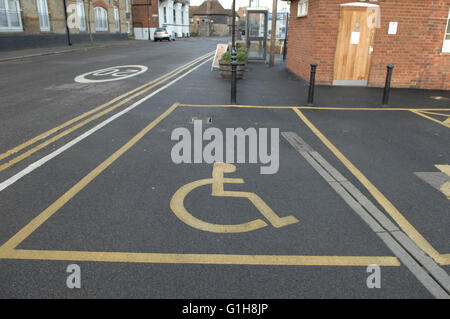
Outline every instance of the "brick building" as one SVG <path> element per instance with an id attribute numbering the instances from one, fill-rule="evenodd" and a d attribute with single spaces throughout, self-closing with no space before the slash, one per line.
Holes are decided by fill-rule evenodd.
<path id="1" fill-rule="evenodd" d="M 287 58 L 287 69 L 305 79 L 309 79 L 310 63 L 314 61 L 319 64 L 315 80 L 320 84 L 383 86 L 386 78 L 386 66 L 391 63 L 395 65 L 392 86 L 405 88 L 450 89 L 450 0 L 375 0 L 355 2 L 340 0 L 292 0 L 289 23 L 289 40 Z"/>
<path id="2" fill-rule="evenodd" d="M 230 36 L 232 28 L 232 9 L 224 9 L 218 0 L 205 0 L 200 6 L 192 7 L 189 13 L 191 25 L 190 26 L 191 33 L 194 33 L 200 36 Z M 239 16 L 236 12 L 236 34 L 239 29 Z"/>
<path id="3" fill-rule="evenodd" d="M 67 21 L 64 9 L 64 0 L 0 0 L 0 50 L 4 50 L 67 44 L 67 26 L 69 27 L 72 43 L 90 41 L 90 32 L 95 41 L 104 40 L 127 39 L 131 24 L 131 7 L 128 0 L 65 0 L 67 11 Z"/>
<path id="4" fill-rule="evenodd" d="M 173 31 L 177 37 L 187 37 L 190 35 L 189 30 L 189 10 L 190 0 L 133 0 L 133 26 L 136 39 L 141 40 L 154 40 L 154 30 L 159 27 L 166 27 L 169 31 Z"/>

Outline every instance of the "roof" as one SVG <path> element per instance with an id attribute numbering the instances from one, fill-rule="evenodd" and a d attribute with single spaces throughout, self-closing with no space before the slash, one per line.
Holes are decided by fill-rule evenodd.
<path id="1" fill-rule="evenodd" d="M 196 9 L 191 11 L 189 15 L 224 15 L 231 16 L 232 11 L 224 9 L 218 0 L 206 0 L 200 6 L 196 7 Z"/>

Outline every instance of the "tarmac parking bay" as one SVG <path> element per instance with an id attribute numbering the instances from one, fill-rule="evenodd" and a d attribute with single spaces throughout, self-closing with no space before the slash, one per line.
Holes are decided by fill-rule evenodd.
<path id="1" fill-rule="evenodd" d="M 241 265 L 291 267 L 365 267 L 375 264 L 385 269 L 398 268 L 402 276 L 410 277 L 412 258 L 405 255 L 405 245 L 412 243 L 425 251 L 438 266 L 449 265 L 448 210 L 449 201 L 444 195 L 415 176 L 414 172 L 432 169 L 435 164 L 449 164 L 448 128 L 406 110 L 397 110 L 398 117 L 410 117 L 411 128 L 425 130 L 433 142 L 423 141 L 431 152 L 436 151 L 436 163 L 421 163 L 421 168 L 396 162 L 395 137 L 406 146 L 407 136 L 397 127 L 398 134 L 389 133 L 393 141 L 387 142 L 383 134 L 393 125 L 377 118 L 382 111 L 359 110 L 322 110 L 290 107 L 200 106 L 175 104 L 64 193 L 0 247 L 0 258 L 5 259 L 174 264 Z M 280 128 L 279 171 L 272 175 L 260 175 L 260 164 L 236 164 L 223 167 L 217 164 L 173 164 L 170 151 L 176 142 L 170 140 L 170 133 L 181 126 L 193 130 L 192 118 L 211 118 L 209 125 L 224 131 L 229 127 Z M 441 271 L 437 276 L 445 281 L 437 284 L 420 271 L 413 274 L 420 280 L 409 284 L 419 291 L 425 286 L 432 295 L 439 295 L 446 283 Z M 354 125 L 358 122 L 373 130 L 381 130 L 377 140 L 364 140 L 364 131 Z M 425 202 L 433 206 L 433 216 L 423 219 L 421 214 Z M 327 125 L 337 117 L 343 117 L 338 126 Z M 421 200 L 419 193 L 431 196 L 433 202 Z M 398 234 L 406 234 L 405 242 L 397 238 Z M 385 128 L 375 126 L 381 122 Z"/>

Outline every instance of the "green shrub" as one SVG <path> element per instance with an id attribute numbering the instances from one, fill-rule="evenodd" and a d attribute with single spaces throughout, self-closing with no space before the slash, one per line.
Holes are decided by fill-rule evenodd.
<path id="1" fill-rule="evenodd" d="M 248 58 L 248 55 L 242 52 L 241 52 L 237 54 L 237 62 L 247 62 Z"/>
<path id="2" fill-rule="evenodd" d="M 239 63 L 247 62 L 248 58 L 248 56 L 244 50 L 241 50 L 237 52 L 236 61 Z M 231 63 L 231 53 L 227 51 L 228 52 L 223 53 L 223 54 L 220 60 L 221 63 Z"/>
<path id="3" fill-rule="evenodd" d="M 225 52 L 224 52 L 220 60 L 221 63 L 230 63 L 231 61 L 231 53 L 227 51 Z"/>

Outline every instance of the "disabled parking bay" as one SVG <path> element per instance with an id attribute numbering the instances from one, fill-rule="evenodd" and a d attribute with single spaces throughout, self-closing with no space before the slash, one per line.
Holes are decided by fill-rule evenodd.
<path id="1" fill-rule="evenodd" d="M 448 198 L 413 173 L 438 170 L 434 165 L 449 163 L 448 136 L 448 128 L 411 112 L 391 112 L 386 120 L 383 112 L 254 107 L 198 106 L 174 104 L 136 135 L 122 144 L 68 188 L 2 245 L 1 262 L 5 270 L 2 280 L 22 280 L 14 286 L 48 283 L 52 291 L 69 294 L 62 284 L 46 280 L 47 271 L 43 271 L 30 282 L 26 282 L 27 275 L 16 275 L 13 266 L 30 267 L 28 276 L 33 276 L 32 265 L 44 268 L 76 263 L 87 270 L 86 288 L 78 293 L 82 296 L 96 295 L 121 296 L 145 295 L 151 297 L 256 297 L 279 298 L 324 297 L 432 297 L 442 293 L 442 286 L 424 270 L 412 271 L 414 258 L 405 256 L 405 249 L 391 233 L 402 232 L 411 238 L 415 229 L 438 253 L 435 264 L 446 268 L 445 259 L 448 252 Z M 171 141 L 171 133 L 178 128 L 187 128 L 194 135 L 194 119 L 202 120 L 203 129 L 214 127 L 224 132 L 229 128 L 279 128 L 279 171 L 275 174 L 260 174 L 262 163 L 209 164 L 205 163 L 175 164 L 170 156 L 176 141 Z M 368 265 L 379 265 L 381 270 L 381 289 L 367 288 Z M 411 224 L 397 224 L 398 218 L 368 184 L 370 180 L 392 203 Z M 436 152 L 434 163 L 421 159 L 420 152 L 412 151 L 411 139 L 426 146 L 425 153 Z M 395 126 L 395 116 L 412 117 L 407 126 Z M 418 247 L 428 249 L 416 236 L 413 241 Z M 366 179 L 352 171 L 350 163 L 357 167 Z M 377 130 L 369 139 L 365 139 L 366 130 Z M 420 130 L 423 136 L 414 140 L 411 135 Z M 346 155 L 345 159 L 336 154 L 337 149 Z M 410 148 L 412 152 L 395 152 Z"/>
<path id="2" fill-rule="evenodd" d="M 332 142 L 360 172 L 359 178 L 368 178 L 385 198 L 378 196 L 379 201 L 390 215 L 396 219 L 402 229 L 430 256 L 448 271 L 450 263 L 450 220 L 449 216 L 450 206 L 450 133 L 450 108 L 439 109 L 407 110 L 390 109 L 384 110 L 356 110 L 352 109 L 330 110 L 303 110 L 319 131 Z"/>

